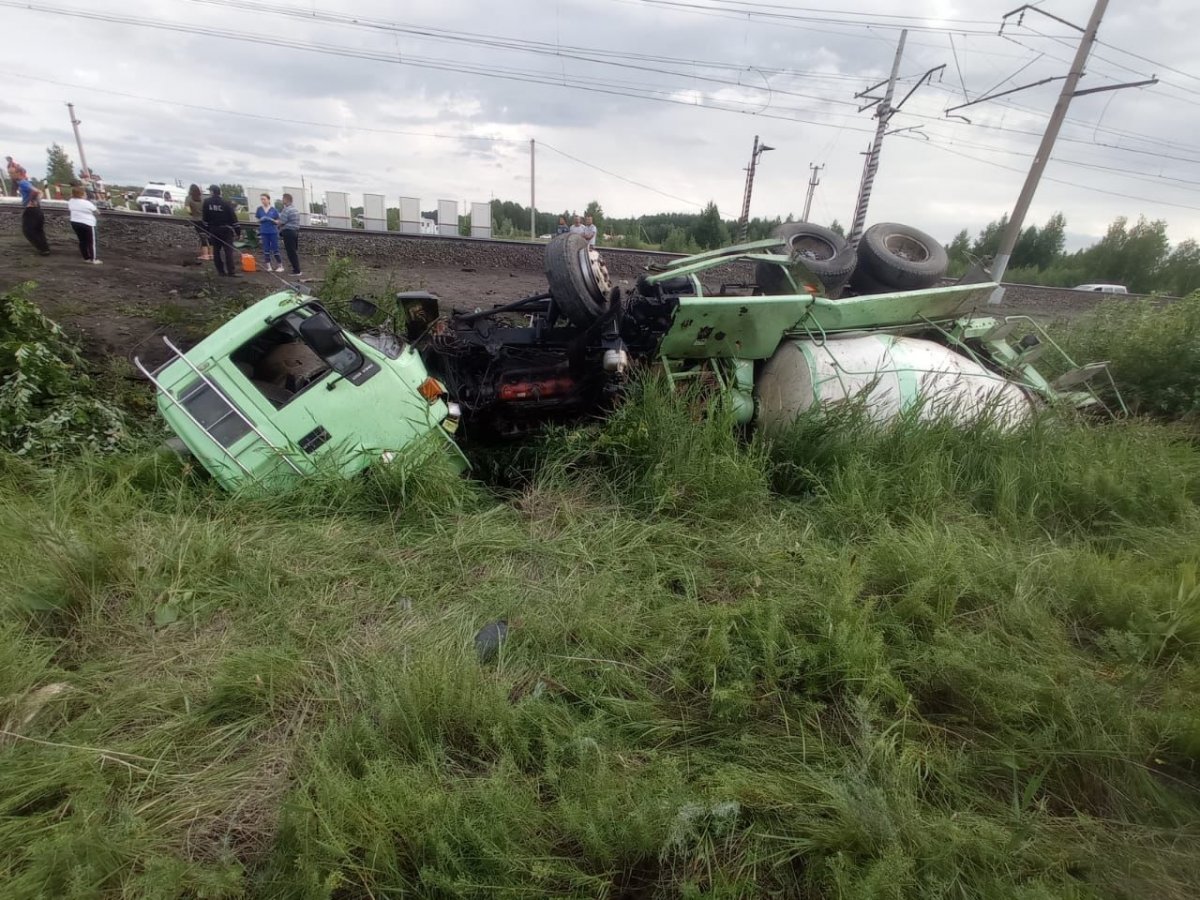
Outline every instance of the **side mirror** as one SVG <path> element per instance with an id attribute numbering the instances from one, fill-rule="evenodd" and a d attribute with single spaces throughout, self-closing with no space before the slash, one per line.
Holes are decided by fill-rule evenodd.
<path id="1" fill-rule="evenodd" d="M 299 332 L 302 339 L 315 352 L 337 373 L 343 375 L 351 374 L 361 367 L 364 361 L 360 353 L 349 345 L 343 332 L 326 312 L 318 311 L 300 323 Z"/>
<path id="2" fill-rule="evenodd" d="M 379 311 L 379 307 L 373 302 L 361 296 L 356 296 L 351 299 L 349 306 L 350 311 L 360 318 L 371 319 L 375 317 Z"/>

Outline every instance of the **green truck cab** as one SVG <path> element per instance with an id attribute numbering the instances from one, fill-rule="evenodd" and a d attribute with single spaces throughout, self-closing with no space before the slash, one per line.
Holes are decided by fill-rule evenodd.
<path id="1" fill-rule="evenodd" d="M 234 317 L 185 353 L 164 337 L 171 358 L 153 372 L 136 359 L 135 364 L 155 385 L 159 411 L 188 451 L 228 490 L 257 485 L 276 488 L 289 480 L 326 472 L 346 478 L 380 462 L 391 463 L 402 450 L 406 457 L 442 449 L 461 471 L 467 463 L 451 436 L 457 425 L 457 407 L 447 401 L 444 385 L 430 375 L 414 347 L 395 335 L 353 334 L 341 328 L 315 299 L 288 289 L 268 296 Z"/>

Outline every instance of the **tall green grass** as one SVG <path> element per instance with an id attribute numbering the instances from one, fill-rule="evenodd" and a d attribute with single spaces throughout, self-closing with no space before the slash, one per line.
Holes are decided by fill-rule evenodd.
<path id="1" fill-rule="evenodd" d="M 1200 291 L 1176 302 L 1116 300 L 1108 301 L 1067 329 L 1065 336 L 1066 349 L 1080 362 L 1107 360 L 1115 381 L 1126 401 L 1136 413 L 1171 420 L 1185 419 L 1193 425 L 1200 420 Z M 1097 384 L 1106 393 L 1112 393 L 1106 384 Z"/>
<path id="2" fill-rule="evenodd" d="M 502 491 L 435 471 L 391 473 L 269 497 L 230 497 L 169 459 L 147 453 L 85 458 L 52 471 L 0 456 L 0 617 L 0 877 L 10 897 L 633 897 L 1058 898 L 1192 897 L 1200 880 L 1200 514 L 1200 452 L 1169 428 L 1135 422 L 1100 426 L 1049 418 L 1014 433 L 906 421 L 882 431 L 849 414 L 805 421 L 774 443 L 740 438 L 723 413 L 648 382 L 605 425 L 553 433 Z M 479 661 L 471 637 L 496 618 L 508 622 L 508 637 L 493 661 Z"/>

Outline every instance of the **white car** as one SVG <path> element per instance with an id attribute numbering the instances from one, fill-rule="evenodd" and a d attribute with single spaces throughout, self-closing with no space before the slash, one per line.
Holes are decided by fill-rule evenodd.
<path id="1" fill-rule="evenodd" d="M 137 208 L 143 212 L 162 214 L 171 214 L 174 210 L 183 208 L 186 189 L 171 184 L 151 182 L 147 184 L 141 191 L 135 201 Z"/>
<path id="2" fill-rule="evenodd" d="M 1095 283 L 1077 285 L 1074 290 L 1104 293 L 1115 294 L 1128 294 L 1126 286 L 1115 284 Z"/>

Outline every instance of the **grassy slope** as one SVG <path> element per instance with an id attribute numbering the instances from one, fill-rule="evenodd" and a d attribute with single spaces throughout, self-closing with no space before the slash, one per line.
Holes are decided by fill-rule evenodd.
<path id="1" fill-rule="evenodd" d="M 504 496 L 430 469 L 272 499 L 230 498 L 159 457 L 135 454 L 39 471 L 6 457 L 0 465 L 0 729 L 0 877 L 8 897 L 456 896 L 1123 897 L 1191 897 L 1200 878 L 1200 588 L 1200 450 L 1164 426 L 1044 424 L 1010 436 L 907 425 L 881 436 L 850 421 L 806 424 L 778 447 L 739 444 L 727 422 L 695 423 L 687 407 L 650 388 L 599 432 L 553 433 L 535 455 L 532 481 Z M 504 616 L 512 630 L 498 657 L 481 665 L 471 642 L 476 628 Z"/>

